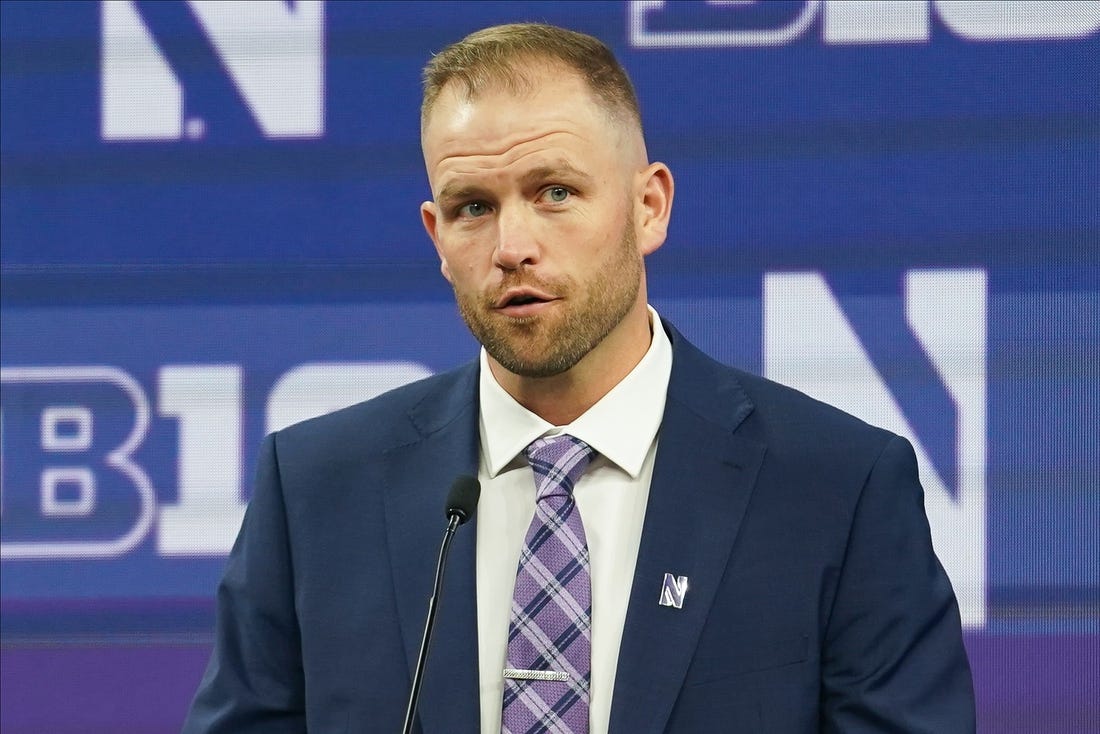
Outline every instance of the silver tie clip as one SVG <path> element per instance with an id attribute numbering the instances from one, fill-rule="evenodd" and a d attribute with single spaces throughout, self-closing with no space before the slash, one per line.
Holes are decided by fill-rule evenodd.
<path id="1" fill-rule="evenodd" d="M 548 670 L 531 670 L 511 669 L 507 668 L 503 670 L 503 676 L 505 679 L 528 680 L 555 681 L 567 681 L 571 678 L 567 673 L 558 671 Z"/>

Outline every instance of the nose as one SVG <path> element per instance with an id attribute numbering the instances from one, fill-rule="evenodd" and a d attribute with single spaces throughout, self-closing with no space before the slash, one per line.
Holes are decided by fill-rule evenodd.
<path id="1" fill-rule="evenodd" d="M 535 264 L 539 258 L 540 250 L 531 221 L 524 215 L 523 211 L 513 207 L 510 211 L 502 210 L 498 216 L 498 238 L 494 256 L 494 265 L 506 270 L 515 270 L 526 264 Z"/>

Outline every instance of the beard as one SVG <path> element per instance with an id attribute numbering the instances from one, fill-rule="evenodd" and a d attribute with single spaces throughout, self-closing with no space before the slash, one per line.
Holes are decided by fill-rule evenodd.
<path id="1" fill-rule="evenodd" d="M 507 272 L 497 292 L 493 294 L 455 293 L 460 314 L 472 333 L 493 359 L 510 372 L 525 377 L 541 378 L 554 376 L 568 371 L 597 346 L 626 316 L 634 305 L 640 288 L 642 273 L 641 255 L 637 251 L 632 223 L 628 218 L 618 245 L 603 262 L 592 264 L 592 277 L 582 283 L 571 277 L 542 279 L 523 269 Z M 504 317 L 495 313 L 493 308 L 500 294 L 509 288 L 526 285 L 563 297 L 545 314 L 519 319 Z"/>

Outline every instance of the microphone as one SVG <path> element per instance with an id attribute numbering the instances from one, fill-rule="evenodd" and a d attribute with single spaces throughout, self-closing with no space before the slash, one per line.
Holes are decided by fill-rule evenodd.
<path id="1" fill-rule="evenodd" d="M 432 595 L 429 600 L 426 622 L 412 683 L 402 734 L 411 734 L 413 722 L 415 718 L 425 665 L 435 620 L 444 575 L 447 556 L 457 527 L 471 519 L 475 511 L 480 495 L 480 484 L 474 476 L 462 475 L 455 479 L 448 493 L 446 504 L 446 514 L 448 521 L 440 549 L 436 570 Z"/>
<path id="2" fill-rule="evenodd" d="M 455 526 L 464 524 L 472 518 L 478 502 L 480 493 L 480 483 L 474 476 L 462 475 L 454 480 L 448 494 L 446 504 L 446 515 L 449 520 L 449 526 L 457 520 Z"/>

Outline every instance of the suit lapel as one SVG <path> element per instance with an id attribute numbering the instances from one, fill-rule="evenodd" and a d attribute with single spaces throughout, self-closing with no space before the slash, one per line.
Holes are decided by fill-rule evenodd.
<path id="1" fill-rule="evenodd" d="M 387 452 L 385 507 L 396 603 L 411 682 L 420 643 L 444 528 L 446 495 L 454 479 L 461 474 L 477 475 L 478 453 L 476 386 L 476 366 L 464 371 L 455 386 L 425 398 L 408 416 L 420 438 Z M 475 571 L 476 519 L 457 531 L 451 549 L 418 708 L 422 731 L 428 734 L 456 731 L 476 731 L 479 725 L 479 700 Z"/>
<path id="2" fill-rule="evenodd" d="M 764 446 L 736 435 L 735 430 L 753 408 L 730 373 L 696 351 L 671 329 L 674 345 L 674 362 L 638 558 L 617 667 L 610 726 L 611 732 L 654 733 L 663 731 L 680 690 L 712 602 L 723 575 L 764 454 Z M 658 605 L 665 573 L 690 579 L 682 609 Z"/>

